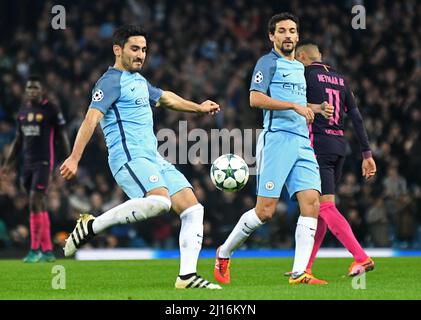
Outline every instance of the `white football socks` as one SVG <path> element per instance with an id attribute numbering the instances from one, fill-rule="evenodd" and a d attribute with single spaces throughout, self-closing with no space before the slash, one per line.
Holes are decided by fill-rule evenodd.
<path id="1" fill-rule="evenodd" d="M 185 275 L 197 272 L 197 263 L 203 240 L 203 224 L 204 208 L 201 204 L 197 204 L 185 210 L 180 214 L 181 226 L 179 237 L 180 255 L 180 271 L 179 275 Z"/>
<path id="2" fill-rule="evenodd" d="M 314 239 L 317 227 L 317 218 L 300 216 L 298 219 L 297 224 L 295 235 L 295 239 L 296 243 L 294 261 L 293 267 L 292 271 L 293 275 L 299 275 L 303 273 L 306 269 L 308 263 L 313 249 L 314 243 Z"/>
<path id="3" fill-rule="evenodd" d="M 171 202 L 167 197 L 156 195 L 151 195 L 144 198 L 137 198 L 129 200 L 107 211 L 96 218 L 93 222 L 92 227 L 95 235 L 113 225 L 120 224 L 134 223 L 140 221 L 168 212 L 171 207 Z"/>
<path id="4" fill-rule="evenodd" d="M 233 230 L 219 250 L 219 258 L 230 258 L 233 251 L 240 247 L 251 234 L 260 226 L 264 224 L 258 217 L 256 213 L 254 208 L 253 208 L 242 215 L 240 219 L 236 225 Z"/>

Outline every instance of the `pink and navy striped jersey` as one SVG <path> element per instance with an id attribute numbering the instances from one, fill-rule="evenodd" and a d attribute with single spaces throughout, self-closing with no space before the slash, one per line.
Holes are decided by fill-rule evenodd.
<path id="1" fill-rule="evenodd" d="M 48 163 L 52 167 L 54 163 L 54 143 L 55 133 L 60 127 L 65 125 L 65 120 L 59 108 L 51 103 L 45 98 L 40 104 L 32 106 L 28 104 L 21 107 L 18 114 L 18 129 L 22 135 L 23 143 L 23 158 L 25 167 L 42 162 Z"/>
<path id="2" fill-rule="evenodd" d="M 345 155 L 346 143 L 344 136 L 344 118 L 345 114 L 350 114 L 354 123 L 354 114 L 356 119 L 361 117 L 355 102 L 353 94 L 348 87 L 344 76 L 334 70 L 329 66 L 321 62 L 314 62 L 305 68 L 305 75 L 307 87 L 307 103 L 319 104 L 325 101 L 332 105 L 334 109 L 333 119 L 325 119 L 321 114 L 316 114 L 314 121 L 309 127 L 310 138 L 316 154 L 330 154 Z M 366 133 L 364 127 L 358 125 L 355 127 L 362 151 L 365 152 L 370 150 Z"/>

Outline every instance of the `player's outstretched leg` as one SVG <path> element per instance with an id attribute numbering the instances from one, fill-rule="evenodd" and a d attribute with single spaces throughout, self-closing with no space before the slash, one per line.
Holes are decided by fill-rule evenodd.
<path id="1" fill-rule="evenodd" d="M 91 239 L 97 234 L 113 225 L 120 224 L 134 223 L 152 217 L 162 214 L 169 211 L 171 206 L 171 201 L 166 197 L 158 195 L 151 195 L 144 198 L 137 198 L 129 200 L 122 204 L 113 208 L 96 218 L 94 216 L 87 214 L 82 214 L 76 225 L 74 230 L 66 240 L 64 251 L 65 256 L 71 256 L 83 245 Z"/>
<path id="2" fill-rule="evenodd" d="M 353 256 L 355 260 L 349 268 L 348 276 L 356 276 L 364 272 L 370 271 L 374 269 L 374 261 L 369 257 L 361 246 L 353 233 L 352 229 L 348 222 L 336 207 L 335 202 L 330 201 L 321 202 L 320 215 L 326 223 L 329 229 L 332 233 Z"/>
<path id="3" fill-rule="evenodd" d="M 85 244 L 91 239 L 95 236 L 92 226 L 95 217 L 89 214 L 81 214 L 79 219 L 77 221 L 75 228 L 66 240 L 66 243 L 64 249 L 64 254 L 66 257 L 74 254 L 79 248 Z"/>
<path id="4" fill-rule="evenodd" d="M 234 251 L 241 246 L 256 229 L 263 224 L 264 224 L 258 216 L 255 207 L 242 215 L 240 219 L 227 239 L 224 244 L 219 247 L 216 253 L 216 258 L 214 270 L 214 276 L 217 281 L 222 284 L 229 284 L 231 279 L 230 276 L 230 272 L 229 268 L 231 256 Z"/>
<path id="5" fill-rule="evenodd" d="M 181 225 L 179 237 L 180 255 L 180 267 L 179 274 L 175 282 L 175 289 L 182 289 L 199 288 L 208 289 L 223 289 L 218 284 L 214 284 L 198 275 L 197 272 L 197 263 L 202 245 L 203 235 L 203 226 L 204 208 L 197 200 L 191 188 L 187 187 L 180 190 L 171 196 L 172 208 L 180 217 L 181 221 Z M 171 181 L 168 172 L 166 178 Z"/>

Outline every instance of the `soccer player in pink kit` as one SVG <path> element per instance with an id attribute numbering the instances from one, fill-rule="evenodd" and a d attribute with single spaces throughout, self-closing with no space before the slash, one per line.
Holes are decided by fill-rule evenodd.
<path id="1" fill-rule="evenodd" d="M 345 158 L 344 114 L 350 117 L 362 151 L 362 176 L 368 180 L 376 174 L 376 165 L 371 152 L 366 132 L 361 115 L 357 107 L 352 93 L 347 85 L 343 75 L 335 71 L 329 66 L 322 62 L 321 55 L 317 45 L 311 42 L 301 42 L 296 48 L 296 58 L 306 66 L 305 75 L 307 86 L 307 103 L 317 104 L 326 100 L 335 107 L 333 118 L 329 120 L 316 114 L 314 121 L 309 127 L 310 137 L 320 168 L 322 191 L 320 211 L 313 250 L 306 271 L 311 274 L 311 267 L 324 238 L 328 227 L 332 233 L 354 257 L 354 261 L 349 268 L 348 276 L 355 276 L 374 269 L 374 262 L 365 252 L 355 237 L 349 224 L 335 206 L 335 187 L 341 177 L 341 173 Z"/>

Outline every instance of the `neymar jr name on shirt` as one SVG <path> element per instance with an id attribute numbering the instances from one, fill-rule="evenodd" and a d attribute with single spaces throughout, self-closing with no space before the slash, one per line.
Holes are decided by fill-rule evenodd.
<path id="1" fill-rule="evenodd" d="M 317 74 L 317 77 L 319 82 L 328 83 L 336 85 L 344 86 L 344 80 L 343 78 L 339 78 L 335 76 L 330 76 L 322 74 Z"/>

